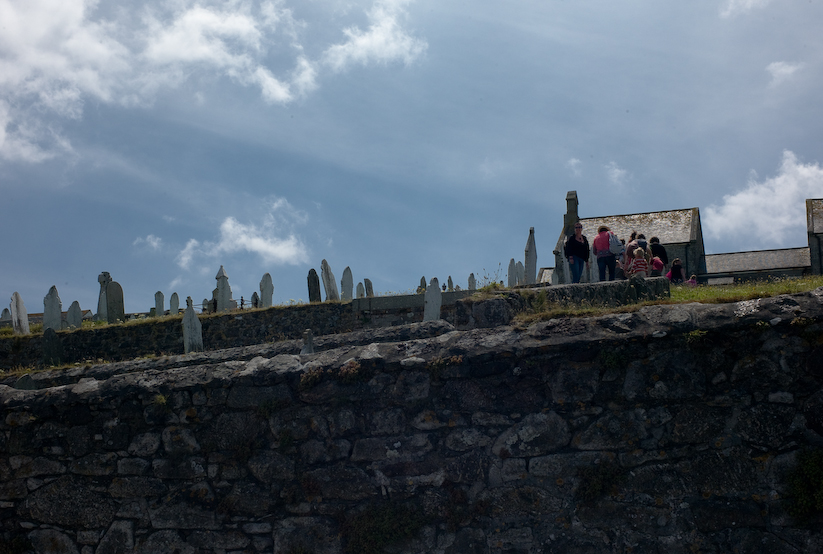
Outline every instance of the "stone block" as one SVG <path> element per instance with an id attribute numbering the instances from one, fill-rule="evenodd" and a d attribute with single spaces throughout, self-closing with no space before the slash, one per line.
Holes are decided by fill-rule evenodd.
<path id="1" fill-rule="evenodd" d="M 111 525 L 106 533 L 101 540 L 94 554 L 119 554 L 133 551 L 134 546 L 134 541 L 133 537 L 134 533 L 134 524 L 130 521 L 114 521 Z"/>
<path id="2" fill-rule="evenodd" d="M 116 477 L 112 479 L 108 489 L 109 494 L 113 497 L 118 498 L 149 497 L 161 496 L 166 493 L 167 488 L 161 479 L 156 478 L 136 476 L 137 477 Z"/>
<path id="3" fill-rule="evenodd" d="M 79 554 L 76 545 L 66 534 L 54 529 L 33 530 L 28 534 L 28 538 L 34 550 L 38 554 Z"/>
<path id="4" fill-rule="evenodd" d="M 567 422 L 554 412 L 529 414 L 521 421 L 502 433 L 495 442 L 492 451 L 499 456 L 527 457 L 545 454 L 556 450 L 568 444 L 571 438 L 570 430 Z"/>

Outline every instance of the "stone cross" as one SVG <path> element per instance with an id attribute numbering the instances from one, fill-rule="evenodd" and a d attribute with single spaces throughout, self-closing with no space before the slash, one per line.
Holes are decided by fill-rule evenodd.
<path id="1" fill-rule="evenodd" d="M 535 284 L 536 280 L 537 266 L 537 254 L 534 231 L 534 227 L 530 227 L 529 237 L 525 249 L 525 262 L 524 266 L 525 270 L 525 278 L 522 284 L 527 285 Z"/>
<path id="2" fill-rule="evenodd" d="M 259 284 L 260 293 L 259 300 L 259 305 L 255 307 L 267 308 L 272 306 L 272 303 L 274 288 L 271 276 L 269 273 L 265 273 L 262 278 Z"/>
<path id="3" fill-rule="evenodd" d="M 511 258 L 508 267 L 508 278 L 507 282 L 508 284 L 508 288 L 514 288 L 517 284 L 517 275 L 516 266 L 514 258 Z"/>
<path id="4" fill-rule="evenodd" d="M 125 321 L 125 314 L 123 292 L 121 285 L 114 281 L 107 283 L 106 292 L 106 310 L 107 322 L 112 324 Z"/>
<path id="5" fill-rule="evenodd" d="M 100 284 L 100 290 L 98 302 L 97 313 L 95 316 L 95 320 L 100 321 L 108 321 L 107 312 L 107 302 L 106 293 L 108 284 L 113 281 L 109 273 L 110 272 L 102 272 L 98 277 L 98 281 Z"/>
<path id="6" fill-rule="evenodd" d="M 184 349 L 184 353 L 197 352 L 204 352 L 204 347 L 202 333 L 202 325 L 197 316 L 194 310 L 191 297 L 189 296 L 186 301 L 187 305 L 182 322 Z"/>
<path id="7" fill-rule="evenodd" d="M 447 285 L 447 291 L 449 292 L 453 292 L 454 290 L 453 282 L 451 276 L 448 276 Z"/>
<path id="8" fill-rule="evenodd" d="M 169 311 L 170 315 L 179 315 L 179 296 L 175 291 L 170 298 L 170 307 Z"/>
<path id="9" fill-rule="evenodd" d="M 430 285 L 426 288 L 424 300 L 424 314 L 423 321 L 435 321 L 440 319 L 440 311 L 442 303 L 442 293 L 437 277 L 431 279 Z"/>
<path id="10" fill-rule="evenodd" d="M 476 281 L 475 277 L 473 273 L 472 272 L 469 276 L 468 281 L 468 290 L 473 291 L 471 290 L 476 290 Z"/>
<path id="11" fill-rule="evenodd" d="M 315 353 L 313 341 L 313 334 L 311 329 L 306 329 L 303 334 L 303 345 L 301 349 L 300 354 L 311 354 Z"/>
<path id="12" fill-rule="evenodd" d="M 318 302 L 322 302 L 321 295 L 319 278 L 315 269 L 311 268 L 309 272 L 307 280 L 308 280 L 308 294 L 310 303 Z"/>
<path id="13" fill-rule="evenodd" d="M 335 278 L 327 261 L 324 258 L 321 263 L 321 277 L 324 289 L 326 293 L 326 301 L 338 301 L 340 299 Z"/>
<path id="14" fill-rule="evenodd" d="M 42 322 L 44 331 L 47 329 L 62 330 L 62 303 L 59 297 L 56 286 L 52 286 L 44 298 L 44 305 L 43 318 Z"/>
<path id="15" fill-rule="evenodd" d="M 516 281 L 517 285 L 521 285 L 525 284 L 525 271 L 524 266 L 519 260 L 516 264 L 516 272 L 515 270 L 516 277 Z"/>
<path id="16" fill-rule="evenodd" d="M 373 285 L 370 279 L 364 278 L 365 291 L 366 297 L 370 297 L 368 298 L 374 297 Z"/>
<path id="17" fill-rule="evenodd" d="M 82 328 L 82 311 L 80 305 L 78 301 L 74 301 L 71 305 L 67 313 L 67 326 L 70 328 Z"/>
<path id="18" fill-rule="evenodd" d="M 30 334 L 28 315 L 23 301 L 18 292 L 14 292 L 11 298 L 10 308 L 10 313 L 12 321 L 13 331 L 14 335 L 26 335 Z"/>
<path id="19" fill-rule="evenodd" d="M 257 292 L 253 292 L 251 299 L 251 304 L 252 308 L 257 308 L 261 307 L 260 305 L 260 301 L 259 296 Z"/>
<path id="20" fill-rule="evenodd" d="M 342 276 L 341 283 L 341 295 L 340 297 L 342 301 L 348 301 L 352 300 L 353 286 L 353 279 L 351 269 L 347 266 L 344 271 Z"/>
<path id="21" fill-rule="evenodd" d="M 155 317 L 162 317 L 164 314 L 164 294 L 160 291 L 155 292 Z"/>
<path id="22" fill-rule="evenodd" d="M 357 298 L 364 298 L 365 296 L 365 290 L 364 286 L 362 282 L 359 282 L 356 288 L 356 292 Z"/>

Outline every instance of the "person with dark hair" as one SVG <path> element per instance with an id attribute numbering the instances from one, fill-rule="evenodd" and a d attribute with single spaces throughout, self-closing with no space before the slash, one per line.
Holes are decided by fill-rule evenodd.
<path id="1" fill-rule="evenodd" d="M 592 249 L 597 260 L 599 273 L 599 279 L 601 282 L 606 280 L 606 269 L 608 269 L 609 276 L 608 280 L 612 282 L 615 278 L 616 258 L 610 249 L 610 239 L 611 233 L 608 227 L 602 226 L 598 228 L 598 235 L 594 240 Z"/>
<path id="2" fill-rule="evenodd" d="M 664 269 L 669 266 L 669 261 L 666 250 L 660 243 L 659 238 L 655 236 L 651 238 L 649 242 L 652 256 L 660 258 L 664 265 Z"/>
<path id="3" fill-rule="evenodd" d="M 564 249 L 564 254 L 569 262 L 572 275 L 572 283 L 579 283 L 583 272 L 584 265 L 588 269 L 589 263 L 588 259 L 589 255 L 589 244 L 586 236 L 582 234 L 582 224 L 578 221 L 574 226 L 574 234 L 568 237 Z"/>
<path id="4" fill-rule="evenodd" d="M 680 284 L 684 283 L 685 279 L 685 273 L 680 258 L 675 258 L 673 261 L 672 266 L 667 276 L 672 284 Z"/>

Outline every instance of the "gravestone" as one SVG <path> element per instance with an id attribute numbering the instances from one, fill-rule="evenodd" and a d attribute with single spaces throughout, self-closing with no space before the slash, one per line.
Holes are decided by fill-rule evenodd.
<path id="1" fill-rule="evenodd" d="M 508 267 L 508 273 L 507 278 L 508 288 L 514 288 L 517 284 L 517 275 L 516 266 L 514 258 L 511 258 Z"/>
<path id="2" fill-rule="evenodd" d="M 453 292 L 454 290 L 453 282 L 451 276 L 448 276 L 447 284 L 447 288 L 448 292 Z"/>
<path id="3" fill-rule="evenodd" d="M 205 298 L 204 297 L 201 309 L 202 313 L 210 313 L 211 311 L 211 304 L 209 300 Z"/>
<path id="4" fill-rule="evenodd" d="M 107 322 L 111 324 L 125 321 L 125 315 L 123 293 L 121 285 L 114 281 L 108 283 L 106 290 L 106 310 Z"/>
<path id="5" fill-rule="evenodd" d="M 439 285 L 438 279 L 435 276 L 431 281 L 425 292 L 424 303 L 424 314 L 423 321 L 435 321 L 440 319 L 440 311 L 442 303 L 442 292 Z"/>
<path id="6" fill-rule="evenodd" d="M 537 253 L 535 241 L 534 227 L 530 227 L 529 235 L 525 249 L 525 277 L 522 284 L 527 285 L 535 284 L 536 280 L 537 266 Z"/>
<path id="7" fill-rule="evenodd" d="M 311 354 L 315 353 L 313 341 L 313 333 L 310 329 L 306 329 L 303 334 L 303 345 L 301 349 L 300 354 Z"/>
<path id="8" fill-rule="evenodd" d="M 179 315 L 179 296 L 175 291 L 170 298 L 170 304 L 169 315 Z"/>
<path id="9" fill-rule="evenodd" d="M 309 303 L 322 302 L 321 295 L 319 278 L 315 269 L 311 268 L 309 272 L 307 280 L 308 280 L 308 287 Z"/>
<path id="10" fill-rule="evenodd" d="M 95 321 L 108 321 L 107 312 L 107 298 L 106 296 L 108 284 L 113 281 L 109 273 L 110 272 L 102 272 L 98 277 L 98 281 L 100 284 L 100 290 L 98 302 L 97 313 L 95 316 Z"/>
<path id="11" fill-rule="evenodd" d="M 341 281 L 341 301 L 348 301 L 352 300 L 353 288 L 353 279 L 351 269 L 347 266 L 344 271 Z"/>
<path id="12" fill-rule="evenodd" d="M 251 302 L 252 308 L 257 308 L 261 307 L 260 305 L 260 301 L 259 296 L 257 292 L 253 292 L 251 299 Z"/>
<path id="13" fill-rule="evenodd" d="M 62 303 L 59 297 L 56 286 L 52 286 L 44 298 L 44 305 L 43 318 L 42 322 L 44 331 L 47 329 L 62 330 Z"/>
<path id="14" fill-rule="evenodd" d="M 11 298 L 10 308 L 9 308 L 12 321 L 13 331 L 14 335 L 26 335 L 30 334 L 27 310 L 26 309 L 23 301 L 18 292 L 14 292 Z"/>
<path id="15" fill-rule="evenodd" d="M 472 272 L 469 276 L 468 281 L 468 290 L 473 291 L 471 290 L 476 290 L 476 281 L 475 277 L 473 273 Z"/>
<path id="16" fill-rule="evenodd" d="M 271 276 L 269 273 L 265 273 L 262 277 L 259 286 L 260 290 L 259 303 L 259 307 L 267 308 L 272 306 L 272 303 L 274 288 Z"/>
<path id="17" fill-rule="evenodd" d="M 221 265 L 217 275 L 215 277 L 217 281 L 217 293 L 216 297 L 217 301 L 217 306 L 216 311 L 219 312 L 229 311 L 231 309 L 232 293 L 229 283 L 228 275 L 225 271 L 223 266 Z"/>
<path id="18" fill-rule="evenodd" d="M 2 312 L 2 315 L 0 315 L 0 321 L 9 321 L 11 320 L 11 316 L 10 312 L 8 308 L 4 308 Z"/>
<path id="19" fill-rule="evenodd" d="M 364 298 L 365 296 L 365 290 L 364 286 L 362 282 L 358 282 L 356 290 L 357 298 Z"/>
<path id="20" fill-rule="evenodd" d="M 321 277 L 324 289 L 326 293 L 326 301 L 337 301 L 340 299 L 335 278 L 331 270 L 329 265 L 324 258 L 321 263 Z"/>
<path id="21" fill-rule="evenodd" d="M 149 311 L 148 317 L 151 318 L 152 318 L 156 317 L 157 311 L 156 312 L 156 307 L 151 307 Z"/>
<path id="22" fill-rule="evenodd" d="M 42 346 L 43 358 L 43 362 L 45 366 L 58 365 L 62 362 L 63 354 L 63 348 L 62 341 L 53 328 L 46 328 L 43 334 Z"/>
<path id="23" fill-rule="evenodd" d="M 365 291 L 366 297 L 370 297 L 368 298 L 374 297 L 373 285 L 370 279 L 364 278 Z"/>
<path id="24" fill-rule="evenodd" d="M 184 349 L 184 353 L 197 352 L 203 352 L 204 348 L 201 323 L 194 310 L 191 297 L 189 296 L 186 301 L 187 305 L 182 322 Z"/>
<path id="25" fill-rule="evenodd" d="M 164 294 L 160 291 L 155 292 L 155 311 L 154 315 L 157 317 L 162 317 L 164 314 Z"/>
<path id="26" fill-rule="evenodd" d="M 426 291 L 427 287 L 425 276 L 421 276 L 420 284 L 417 291 L 418 293 L 422 293 Z"/>
<path id="27" fill-rule="evenodd" d="M 80 305 L 78 301 L 74 301 L 71 305 L 67 313 L 67 324 L 68 328 L 82 328 L 82 311 Z"/>
<path id="28" fill-rule="evenodd" d="M 516 281 L 517 285 L 521 285 L 525 284 L 525 273 L 524 266 L 519 260 L 516 264 Z"/>

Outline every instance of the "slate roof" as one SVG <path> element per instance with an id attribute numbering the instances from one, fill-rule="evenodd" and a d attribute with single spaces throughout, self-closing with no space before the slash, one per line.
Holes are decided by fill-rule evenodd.
<path id="1" fill-rule="evenodd" d="M 693 208 L 687 209 L 610 216 L 579 219 L 583 225 L 583 233 L 591 243 L 597 235 L 597 230 L 600 226 L 605 225 L 620 238 L 628 241 L 631 233 L 634 229 L 639 233 L 645 234 L 647 240 L 656 235 L 660 240 L 661 244 L 670 244 L 687 243 L 697 238 L 692 236 L 693 221 L 698 210 Z"/>
<path id="2" fill-rule="evenodd" d="M 709 254 L 705 256 L 707 274 L 717 274 L 739 272 L 770 270 L 810 267 L 810 252 L 808 247 L 795 248 L 715 254 Z"/>

